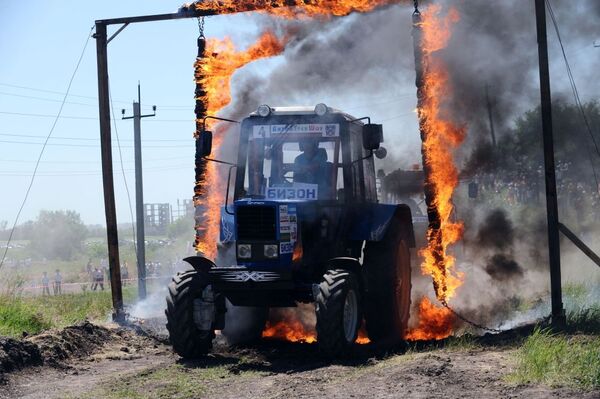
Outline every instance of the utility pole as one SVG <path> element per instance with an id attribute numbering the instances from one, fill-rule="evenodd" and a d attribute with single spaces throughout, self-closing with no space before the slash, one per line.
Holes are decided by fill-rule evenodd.
<path id="1" fill-rule="evenodd" d="M 546 13 L 545 0 L 535 0 L 536 19 L 540 77 L 541 105 L 543 137 L 547 213 L 551 295 L 552 309 L 552 321 L 557 327 L 566 324 L 565 312 L 563 307 L 562 298 L 560 256 L 558 211 L 553 141 L 552 118 L 551 97 L 546 25 Z"/>
<path id="2" fill-rule="evenodd" d="M 113 321 L 125 321 L 123 306 L 122 288 L 121 284 L 116 211 L 114 185 L 112 162 L 110 105 L 108 73 L 107 50 L 108 41 L 106 25 L 97 22 L 94 36 L 97 41 L 97 60 L 98 82 L 99 113 L 102 167 L 105 212 L 106 218 L 108 255 L 113 309 Z"/>
<path id="3" fill-rule="evenodd" d="M 486 84 L 485 88 L 486 100 L 488 115 L 490 127 L 490 131 L 492 142 L 493 148 L 495 149 L 497 144 L 496 139 L 494 124 L 492 109 L 492 104 L 489 95 L 489 85 Z"/>
<path id="4" fill-rule="evenodd" d="M 141 132 L 141 118 L 154 117 L 156 114 L 156 106 L 153 106 L 153 114 L 141 115 L 141 91 L 140 84 L 138 81 L 138 101 L 133 103 L 133 116 L 125 117 L 125 109 L 122 109 L 122 120 L 133 119 L 134 123 L 134 147 L 135 169 L 136 195 L 136 221 L 137 261 L 138 283 L 138 295 L 140 299 L 145 299 L 147 294 L 146 289 L 145 246 L 144 215 L 143 188 L 142 161 Z"/>

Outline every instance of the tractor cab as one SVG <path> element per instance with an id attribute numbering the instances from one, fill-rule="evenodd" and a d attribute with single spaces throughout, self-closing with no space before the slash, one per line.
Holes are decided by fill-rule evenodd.
<path id="1" fill-rule="evenodd" d="M 373 155 L 377 149 L 380 156 L 384 151 L 379 149 L 383 138 L 381 125 L 367 124 L 363 122 L 366 118 L 358 119 L 322 104 L 315 107 L 287 107 L 273 108 L 263 105 L 242 122 L 235 190 L 235 199 L 251 198 L 273 200 L 335 201 L 348 203 L 377 202 L 376 182 Z"/>

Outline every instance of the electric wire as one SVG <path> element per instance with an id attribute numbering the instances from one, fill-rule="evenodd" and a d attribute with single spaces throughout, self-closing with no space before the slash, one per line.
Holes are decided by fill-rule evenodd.
<path id="1" fill-rule="evenodd" d="M 37 159 L 29 184 L 22 202 L 20 206 L 11 229 L 0 263 L 0 270 L 4 264 L 11 241 L 20 216 L 29 196 L 32 187 L 43 155 L 47 144 L 59 120 L 74 79 L 80 66 L 89 42 L 93 30 L 92 26 L 88 35 L 74 70 L 70 78 L 68 85 L 58 112 L 55 116 L 54 121 L 52 125 Z"/>
<path id="2" fill-rule="evenodd" d="M 582 103 L 579 94 L 566 52 L 562 40 L 561 34 L 550 0 L 545 0 L 548 7 L 549 14 L 551 18 L 557 37 L 565 64 L 568 76 L 573 93 L 576 105 L 581 114 L 588 133 L 594 145 L 595 151 L 600 158 L 600 151 L 595 137 L 593 133 Z M 600 186 L 592 155 L 588 146 L 585 146 L 590 163 L 595 183 L 596 192 L 600 195 Z"/>

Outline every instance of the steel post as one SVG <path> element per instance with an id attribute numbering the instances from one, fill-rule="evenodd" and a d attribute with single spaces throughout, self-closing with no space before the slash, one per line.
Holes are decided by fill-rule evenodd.
<path id="1" fill-rule="evenodd" d="M 548 243 L 550 270 L 550 277 L 552 312 L 552 320 L 555 325 L 564 325 L 566 321 L 562 300 L 559 234 L 559 224 L 555 169 L 553 135 L 551 99 L 550 78 L 549 72 L 546 24 L 546 13 L 545 0 L 535 0 L 536 19 L 540 77 L 541 106 L 544 156 L 548 235 Z"/>

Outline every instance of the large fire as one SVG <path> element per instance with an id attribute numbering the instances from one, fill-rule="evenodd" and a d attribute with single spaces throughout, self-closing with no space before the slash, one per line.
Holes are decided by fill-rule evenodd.
<path id="1" fill-rule="evenodd" d="M 262 334 L 262 338 L 269 338 L 285 340 L 291 342 L 297 342 L 312 343 L 316 342 L 316 332 L 312 329 L 307 329 L 301 321 L 296 318 L 289 318 L 289 319 L 277 321 L 276 322 L 268 321 Z"/>
<path id="2" fill-rule="evenodd" d="M 236 70 L 256 60 L 281 54 L 287 41 L 285 38 L 278 38 L 273 32 L 267 31 L 262 34 L 257 42 L 244 51 L 238 51 L 229 37 L 222 40 L 214 39 L 206 40 L 206 57 L 197 59 L 195 63 L 195 76 L 197 83 L 201 84 L 207 94 L 202 99 L 207 110 L 207 115 L 216 116 L 220 110 L 229 104 L 231 100 L 231 77 Z M 218 195 L 224 190 L 226 184 L 223 180 L 216 164 L 209 161 L 206 166 L 202 200 L 205 211 L 202 224 L 205 229 L 198 240 L 196 250 L 211 258 L 216 257 L 216 243 L 219 237 L 219 228 L 220 208 L 222 204 L 222 195 Z M 215 133 L 213 137 L 213 153 L 218 153 L 223 140 L 225 127 L 217 124 Z"/>
<path id="3" fill-rule="evenodd" d="M 194 3 L 195 7 L 200 10 L 215 10 L 221 13 L 233 13 L 253 11 L 266 12 L 270 14 L 288 18 L 303 17 L 315 17 L 344 16 L 354 12 L 358 12 L 363 13 L 372 11 L 376 8 L 388 5 L 409 2 L 405 0 L 314 0 L 310 1 L 300 0 L 272 0 L 268 1 L 262 0 L 205 0 Z"/>
<path id="4" fill-rule="evenodd" d="M 458 13 L 453 9 L 445 16 L 441 16 L 441 6 L 431 5 L 423 14 L 421 26 L 424 35 L 422 45 L 424 68 L 423 84 L 418 110 L 421 129 L 426 132 L 423 146 L 424 158 L 428 168 L 428 183 L 434 194 L 433 206 L 439 215 L 440 228 L 430 228 L 428 232 L 429 245 L 420 252 L 424 259 L 422 266 L 423 273 L 432 276 L 437 299 L 445 305 L 462 283 L 462 275 L 454 269 L 455 259 L 447 250 L 461 238 L 463 230 L 462 223 L 452 221 L 452 195 L 458 183 L 458 173 L 453 161 L 452 152 L 464 139 L 465 129 L 451 122 L 443 110 L 444 101 L 451 93 L 446 68 L 434 54 L 445 47 L 451 36 L 451 26 L 458 21 Z M 230 39 L 221 40 L 211 39 L 207 41 L 206 56 L 195 63 L 196 81 L 204 87 L 207 96 L 200 98 L 205 105 L 207 115 L 215 115 L 231 101 L 231 77 L 236 70 L 257 59 L 274 56 L 282 53 L 289 38 L 279 38 L 271 32 L 265 32 L 257 42 L 245 51 L 238 51 Z M 354 12 L 368 12 L 382 6 L 408 2 L 404 0 L 313 0 L 309 2 L 302 0 L 207 0 L 196 2 L 192 6 L 202 10 L 213 10 L 221 14 L 251 11 L 265 12 L 286 18 L 301 17 L 326 17 L 347 15 Z M 197 250 L 212 258 L 216 256 L 216 244 L 218 240 L 220 207 L 225 184 L 216 164 L 209 162 L 206 166 L 202 200 L 205 211 L 203 223 L 205 229 L 197 242 Z M 427 299 L 423 299 L 419 306 L 419 326 L 407 334 L 407 339 L 440 339 L 452 334 L 453 315 L 448 309 L 436 306 Z M 315 342 L 316 334 L 294 319 L 286 319 L 276 322 L 270 322 L 263 333 L 264 337 L 284 338 L 290 341 Z M 213 139 L 213 151 L 218 154 L 223 138 L 218 124 Z M 357 342 L 367 343 L 368 339 L 363 332 Z"/>
<path id="5" fill-rule="evenodd" d="M 423 33 L 422 44 L 423 80 L 419 95 L 418 117 L 423 135 L 423 151 L 424 161 L 428 170 L 426 174 L 427 184 L 432 193 L 432 202 L 429 206 L 439 216 L 439 226 L 430 226 L 428 233 L 428 246 L 419 252 L 424 259 L 421 268 L 423 273 L 432 277 L 437 299 L 443 304 L 447 304 L 462 283 L 463 275 L 455 270 L 455 259 L 447 250 L 463 236 L 463 223 L 452 221 L 453 206 L 452 196 L 458 184 L 458 172 L 453 160 L 452 151 L 464 140 L 466 129 L 453 123 L 443 109 L 444 102 L 452 93 L 446 67 L 435 53 L 445 48 L 451 36 L 451 26 L 459 20 L 459 14 L 452 8 L 445 16 L 441 16 L 441 6 L 432 4 L 422 15 L 421 29 Z M 408 334 L 407 339 L 443 339 L 452 333 L 453 315 L 447 308 L 437 307 L 425 298 L 419 306 L 419 326 Z"/>
<path id="6" fill-rule="evenodd" d="M 283 309 L 272 309 L 270 313 L 270 319 L 263 330 L 262 337 L 292 342 L 315 343 L 317 340 L 317 336 L 315 326 L 316 321 L 313 306 L 300 304 L 297 308 Z M 357 338 L 355 342 L 362 345 L 370 343 L 367 333 L 363 325 L 359 330 Z"/>

